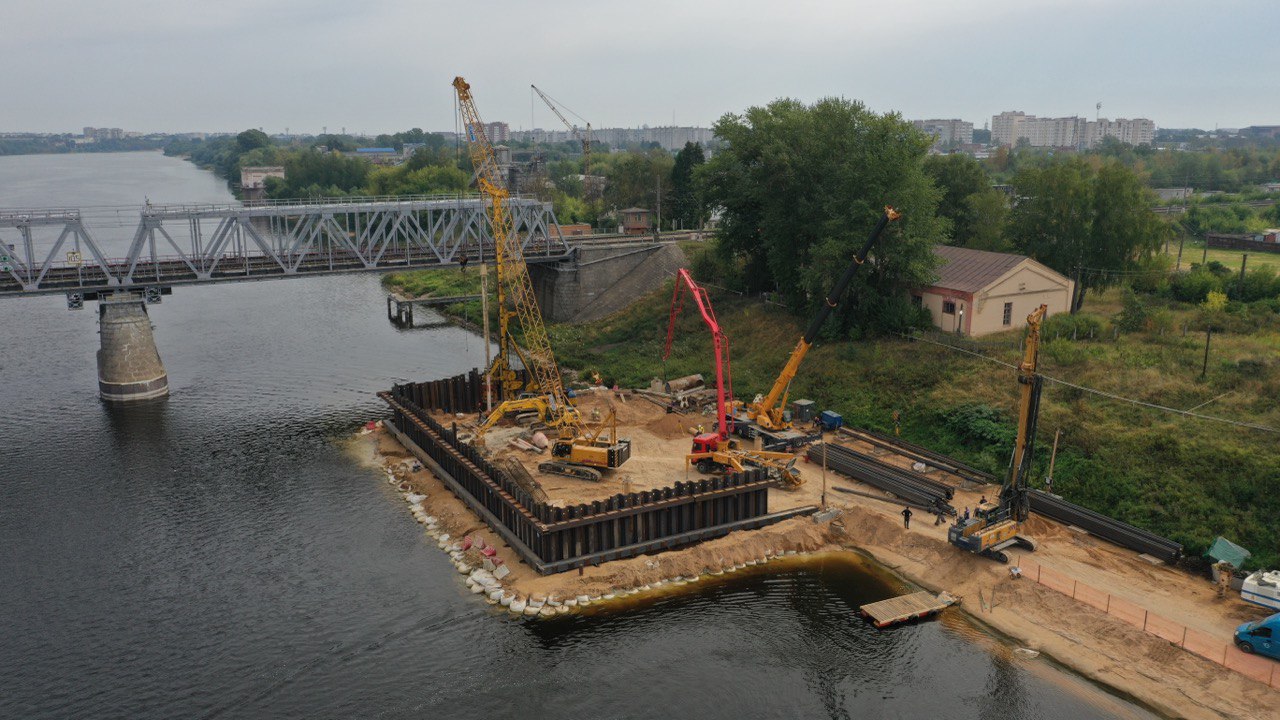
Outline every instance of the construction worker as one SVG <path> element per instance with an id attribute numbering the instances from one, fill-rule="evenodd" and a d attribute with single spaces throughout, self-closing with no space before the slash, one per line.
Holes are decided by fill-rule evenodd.
<path id="1" fill-rule="evenodd" d="M 910 507 L 907 505 L 901 513 L 904 519 L 904 529 L 909 529 L 910 520 L 913 513 Z"/>
<path id="2" fill-rule="evenodd" d="M 1217 597 L 1220 599 L 1225 599 L 1230 588 L 1230 583 L 1234 570 L 1234 566 L 1230 562 L 1224 561 L 1220 561 L 1214 566 L 1217 571 Z"/>

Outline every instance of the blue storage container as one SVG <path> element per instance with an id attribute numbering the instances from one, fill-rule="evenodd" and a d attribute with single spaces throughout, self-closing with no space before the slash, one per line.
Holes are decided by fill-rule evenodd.
<path id="1" fill-rule="evenodd" d="M 827 431 L 833 431 L 843 426 L 843 419 L 841 415 L 832 411 L 828 410 L 822 412 L 819 417 L 823 429 Z"/>

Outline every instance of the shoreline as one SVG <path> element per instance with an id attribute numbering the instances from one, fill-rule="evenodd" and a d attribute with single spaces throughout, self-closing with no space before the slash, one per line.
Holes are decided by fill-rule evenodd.
<path id="1" fill-rule="evenodd" d="M 808 517 L 793 518 L 761 529 L 737 532 L 688 547 L 606 563 L 557 575 L 538 576 L 456 497 L 414 460 L 387 431 L 380 428 L 354 438 L 353 453 L 367 466 L 379 468 L 438 546 L 450 555 L 469 590 L 500 610 L 522 617 L 548 618 L 573 612 L 624 611 L 631 601 L 684 592 L 684 587 L 766 564 L 770 573 L 834 559 L 861 564 L 906 586 L 960 595 L 963 619 L 1013 649 L 1025 648 L 1045 656 L 1047 661 L 1127 702 L 1165 717 L 1207 718 L 1264 717 L 1280 710 L 1279 692 L 1116 620 L 1029 579 L 1010 579 L 1006 566 L 958 554 L 945 542 L 945 528 L 916 524 L 911 531 L 902 529 L 897 503 L 841 497 L 831 504 L 842 511 L 835 522 L 817 523 Z M 498 573 L 485 568 L 484 558 L 501 561 Z M 1185 690 L 1202 690 L 1216 688 L 1202 698 Z M 475 547 L 491 548 L 492 556 L 474 552 Z"/>

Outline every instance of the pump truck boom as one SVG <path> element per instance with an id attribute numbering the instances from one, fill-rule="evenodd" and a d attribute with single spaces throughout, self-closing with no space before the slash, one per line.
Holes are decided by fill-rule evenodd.
<path id="1" fill-rule="evenodd" d="M 1040 331 L 1048 306 L 1043 304 L 1028 316 L 1024 356 L 1018 367 L 1018 381 L 1020 385 L 1019 420 L 1017 436 L 1009 474 L 1002 488 L 997 502 L 980 505 L 971 518 L 958 517 L 948 531 L 948 539 L 953 545 L 1002 562 L 1009 562 L 1003 550 L 1016 546 L 1033 551 L 1036 546 L 1033 540 L 1018 534 L 1030 511 L 1027 482 L 1031 468 L 1043 378 L 1037 373 Z"/>
<path id="2" fill-rule="evenodd" d="M 663 355 L 663 362 L 669 357 L 674 337 L 676 320 L 682 308 L 681 298 L 683 289 L 687 287 L 704 321 L 712 333 L 716 376 L 717 422 L 714 431 L 697 434 L 693 439 L 691 451 L 686 457 L 686 464 L 695 466 L 699 472 L 706 473 L 729 471 L 740 472 L 749 468 L 761 468 L 770 479 L 789 489 L 794 489 L 803 484 L 799 471 L 795 469 L 796 457 L 787 453 L 739 449 L 730 437 L 733 421 L 728 411 L 732 404 L 731 376 L 728 338 L 721 330 L 706 292 L 685 269 L 680 269 L 677 274 L 669 320 L 667 339 Z"/>
<path id="3" fill-rule="evenodd" d="M 674 339 L 676 319 L 683 307 L 681 301 L 683 290 L 687 288 L 712 335 L 716 380 L 716 398 L 717 420 L 714 430 L 694 436 L 693 452 L 709 452 L 719 449 L 720 443 L 728 440 L 732 421 L 728 416 L 729 404 L 732 400 L 732 386 L 728 339 L 719 326 L 705 289 L 696 283 L 686 269 L 680 268 L 677 273 L 669 319 L 669 326 L 662 359 L 664 363 L 669 357 Z"/>
<path id="4" fill-rule="evenodd" d="M 900 218 L 900 213 L 887 205 L 882 215 L 860 250 L 854 257 L 813 318 L 767 395 L 746 407 L 746 418 L 749 422 L 739 432 L 746 437 L 754 437 L 757 431 L 771 432 L 789 429 L 791 425 L 785 414 L 786 403 L 791 383 L 797 373 L 799 367 L 816 339 L 820 329 L 839 302 L 851 281 L 865 261 L 872 248 L 889 223 Z"/>

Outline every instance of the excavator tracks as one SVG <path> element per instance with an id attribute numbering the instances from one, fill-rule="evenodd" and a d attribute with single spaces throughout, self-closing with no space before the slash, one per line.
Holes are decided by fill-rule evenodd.
<path id="1" fill-rule="evenodd" d="M 564 476 L 594 482 L 600 482 L 603 478 L 603 473 L 599 470 L 581 465 L 563 462 L 552 461 L 539 464 L 538 468 L 540 472 Z"/>

